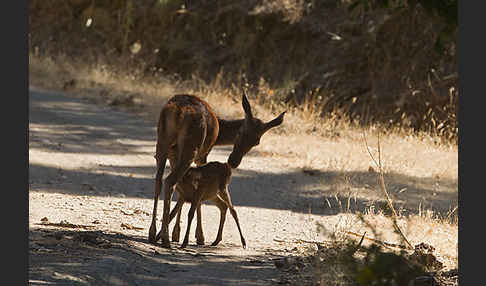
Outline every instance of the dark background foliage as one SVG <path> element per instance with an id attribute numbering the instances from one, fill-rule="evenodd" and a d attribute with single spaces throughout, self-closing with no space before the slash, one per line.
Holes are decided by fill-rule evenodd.
<path id="1" fill-rule="evenodd" d="M 457 47 L 457 1 L 405 0 L 357 0 L 353 1 L 323 0 L 253 0 L 247 1 L 215 0 L 211 1 L 151 0 L 138 1 L 128 0 L 103 1 L 85 0 L 34 0 L 29 2 L 29 52 L 55 57 L 61 54 L 66 57 L 91 63 L 101 63 L 140 71 L 139 76 L 153 76 L 161 73 L 185 79 L 196 77 L 206 82 L 220 81 L 223 86 L 241 86 L 245 84 L 268 100 L 298 106 L 305 102 L 317 105 L 323 118 L 330 115 L 346 118 L 361 124 L 378 123 L 387 126 L 439 134 L 444 140 L 456 142 L 458 130 L 457 114 L 458 94 Z"/>

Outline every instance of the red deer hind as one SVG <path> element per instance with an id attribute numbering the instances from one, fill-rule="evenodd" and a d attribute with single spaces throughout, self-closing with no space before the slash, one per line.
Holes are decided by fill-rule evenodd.
<path id="1" fill-rule="evenodd" d="M 172 96 L 161 110 L 157 128 L 157 140 L 155 157 L 157 165 L 157 170 L 155 180 L 153 215 L 148 238 L 150 242 L 156 242 L 160 237 L 162 247 L 170 248 L 169 235 L 168 231 L 170 204 L 176 183 L 180 181 L 187 171 L 193 161 L 198 166 L 206 163 L 208 154 L 214 145 L 234 145 L 227 162 L 233 168 L 237 168 L 245 154 L 253 147 L 259 144 L 261 136 L 271 128 L 279 125 L 283 122 L 284 112 L 274 119 L 265 123 L 252 115 L 251 107 L 245 94 L 242 97 L 242 105 L 245 112 L 245 118 L 236 120 L 225 120 L 217 117 L 215 113 L 208 103 L 195 95 L 180 94 Z M 158 199 L 163 188 L 164 203 L 161 232 L 156 236 L 156 222 Z M 201 222 L 200 204 L 197 208 L 197 218 L 196 237 L 198 244 L 204 244 L 204 239 Z M 180 210 L 178 212 L 172 239 L 178 242 L 180 229 Z M 172 168 L 168 176 L 162 180 L 167 158 Z"/>

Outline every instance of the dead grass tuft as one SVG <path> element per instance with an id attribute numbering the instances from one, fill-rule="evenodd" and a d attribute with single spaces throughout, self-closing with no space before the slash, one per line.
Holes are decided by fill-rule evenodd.
<path id="1" fill-rule="evenodd" d="M 381 125 L 373 125 L 367 129 L 367 146 L 363 140 L 363 129 L 337 114 L 326 118 L 319 115 L 320 98 L 310 96 L 305 103 L 297 107 L 277 103 L 268 97 L 273 91 L 262 81 L 257 93 L 250 93 L 255 115 L 267 121 L 283 110 L 288 110 L 281 128 L 272 129 L 263 139 L 265 143 L 255 148 L 263 154 L 269 154 L 286 166 L 300 169 L 304 172 L 312 172 L 310 176 L 321 183 L 317 188 L 330 190 L 329 196 L 323 198 L 322 204 L 336 210 L 334 229 L 321 230 L 337 244 L 326 248 L 319 261 L 329 261 L 330 257 L 335 257 L 351 241 L 361 238 L 351 238 L 346 232 L 362 234 L 391 243 L 403 243 L 394 231 L 397 225 L 411 245 L 426 243 L 435 247 L 434 255 L 449 269 L 457 268 L 457 188 L 457 145 L 445 144 L 432 135 L 412 133 L 392 129 L 385 130 Z M 182 92 L 195 93 L 207 100 L 220 116 L 229 118 L 242 117 L 240 85 L 228 88 L 221 84 L 222 78 L 208 84 L 196 78 L 183 81 L 176 78 L 154 77 L 142 77 L 135 71 L 117 71 L 103 64 L 89 65 L 84 63 L 68 61 L 61 57 L 53 58 L 29 54 L 29 73 L 30 85 L 66 92 L 136 112 L 155 122 L 162 105 L 172 94 Z M 434 190 L 438 196 L 445 194 L 455 194 L 455 202 L 446 200 L 448 211 L 437 211 L 425 203 L 426 199 L 410 201 L 411 196 L 419 196 L 422 190 Z M 350 285 L 343 265 L 320 264 L 329 267 L 318 271 L 322 281 L 341 281 L 343 285 Z M 378 193 L 383 186 L 394 202 L 396 226 L 390 219 L 388 211 Z M 382 166 L 376 166 L 366 149 L 373 155 L 380 151 Z M 368 204 L 363 207 L 357 202 L 367 199 Z M 375 177 L 382 173 L 382 183 L 377 182 Z M 363 246 L 369 247 L 371 242 L 364 240 Z M 380 132 L 380 145 L 376 144 Z M 413 207 L 416 211 L 408 211 Z"/>

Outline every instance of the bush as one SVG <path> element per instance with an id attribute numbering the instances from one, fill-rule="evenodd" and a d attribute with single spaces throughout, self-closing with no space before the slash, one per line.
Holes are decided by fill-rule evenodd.
<path id="1" fill-rule="evenodd" d="M 51 0 L 35 0 L 30 2 L 29 33 L 30 51 L 53 56 L 60 54 L 90 63 L 104 63 L 124 69 L 140 69 L 145 76 L 157 76 L 159 71 L 186 79 L 197 77 L 208 83 L 218 80 L 221 85 L 229 87 L 248 83 L 256 94 L 262 78 L 270 90 L 259 97 L 293 106 L 312 103 L 318 105 L 323 118 L 333 113 L 361 124 L 378 123 L 389 126 L 433 133 L 453 142 L 457 141 L 458 126 L 457 121 L 457 65 L 453 27 L 458 25 L 454 12 L 456 1 L 444 6 L 427 4 L 435 1 L 383 1 L 357 0 L 350 5 L 338 0 L 315 1 L 311 0 L 299 1 L 264 0 L 242 1 L 221 0 L 192 2 L 176 0 L 137 1 L 129 0 L 103 1 L 73 0 L 60 2 Z M 406 9 L 382 9 L 383 4 L 406 3 Z M 442 39 L 445 34 L 453 36 L 441 42 L 442 50 L 437 50 L 436 39 Z M 438 25 L 437 19 L 447 19 Z"/>

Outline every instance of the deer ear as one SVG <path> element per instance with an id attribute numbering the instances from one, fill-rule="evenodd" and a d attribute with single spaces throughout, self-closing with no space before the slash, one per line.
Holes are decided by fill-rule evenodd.
<path id="1" fill-rule="evenodd" d="M 245 116 L 246 118 L 250 118 L 254 117 L 252 115 L 251 107 L 246 95 L 246 91 L 244 91 L 242 98 L 242 105 L 245 112 Z"/>
<path id="2" fill-rule="evenodd" d="M 277 126 L 281 124 L 282 124 L 284 116 L 286 112 L 287 111 L 283 111 L 279 116 L 272 120 L 266 123 L 265 124 L 265 131 L 269 130 L 269 129 Z"/>

